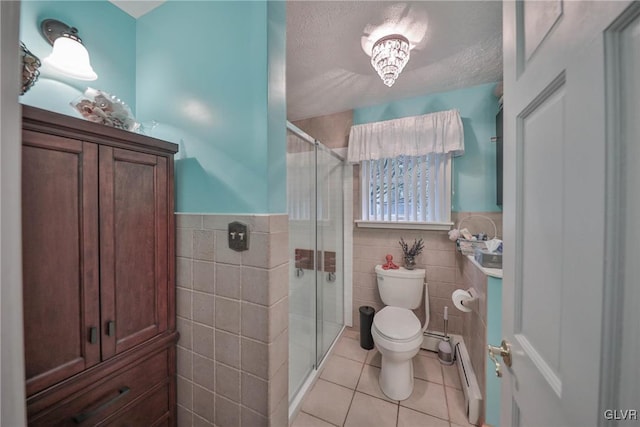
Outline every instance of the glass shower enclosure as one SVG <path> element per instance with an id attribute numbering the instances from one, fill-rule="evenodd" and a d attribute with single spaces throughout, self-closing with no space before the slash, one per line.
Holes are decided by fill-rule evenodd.
<path id="1" fill-rule="evenodd" d="M 287 123 L 287 192 L 289 223 L 289 248 L 290 253 L 289 286 L 289 397 L 290 405 L 303 393 L 332 344 L 338 336 L 344 326 L 343 203 L 343 159 L 293 125 Z"/>

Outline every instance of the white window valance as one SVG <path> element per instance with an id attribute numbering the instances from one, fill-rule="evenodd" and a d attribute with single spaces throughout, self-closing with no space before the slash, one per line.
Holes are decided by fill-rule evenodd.
<path id="1" fill-rule="evenodd" d="M 454 156 L 464 154 L 464 135 L 462 122 L 458 109 L 451 110 L 385 121 L 362 124 L 352 126 L 350 133 L 348 149 L 348 161 L 352 163 L 358 163 L 365 160 L 376 160 L 386 158 L 394 158 L 401 155 L 412 156 L 421 156 L 433 153 L 449 153 Z"/>

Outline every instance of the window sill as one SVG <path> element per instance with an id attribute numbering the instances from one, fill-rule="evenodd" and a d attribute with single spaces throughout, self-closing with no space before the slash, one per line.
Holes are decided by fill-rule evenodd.
<path id="1" fill-rule="evenodd" d="M 357 227 L 362 228 L 394 229 L 428 230 L 447 231 L 451 229 L 454 224 L 450 222 L 402 222 L 380 221 L 376 221 L 356 220 L 355 223 Z"/>

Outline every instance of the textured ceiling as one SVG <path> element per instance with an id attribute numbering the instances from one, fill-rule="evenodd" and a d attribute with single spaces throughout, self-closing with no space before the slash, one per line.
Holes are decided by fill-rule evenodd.
<path id="1" fill-rule="evenodd" d="M 287 115 L 289 120 L 297 120 L 324 115 L 409 97 L 502 80 L 502 68 L 501 1 L 429 1 L 395 2 L 361 0 L 357 1 L 321 1 L 287 0 Z M 395 84 L 390 88 L 384 85 L 370 64 L 370 52 L 373 43 L 381 37 L 395 33 L 404 34 L 412 44 L 411 58 Z M 136 19 L 162 4 L 165 0 L 109 0 Z"/>
<path id="2" fill-rule="evenodd" d="M 426 1 L 404 2 L 358 1 L 298 1 L 287 1 L 287 115 L 289 120 L 309 118 L 404 98 L 502 80 L 502 6 L 500 1 Z M 370 64 L 370 46 L 382 36 L 399 32 L 408 38 L 413 47 L 410 60 L 395 84 L 390 88 L 384 85 Z"/>

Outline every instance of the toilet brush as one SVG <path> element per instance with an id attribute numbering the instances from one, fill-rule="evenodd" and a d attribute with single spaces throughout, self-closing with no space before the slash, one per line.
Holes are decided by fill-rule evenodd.
<path id="1" fill-rule="evenodd" d="M 438 358 L 441 364 L 448 365 L 453 365 L 453 356 L 451 343 L 447 333 L 448 329 L 448 308 L 449 307 L 445 306 L 444 311 L 444 336 L 438 346 Z"/>

